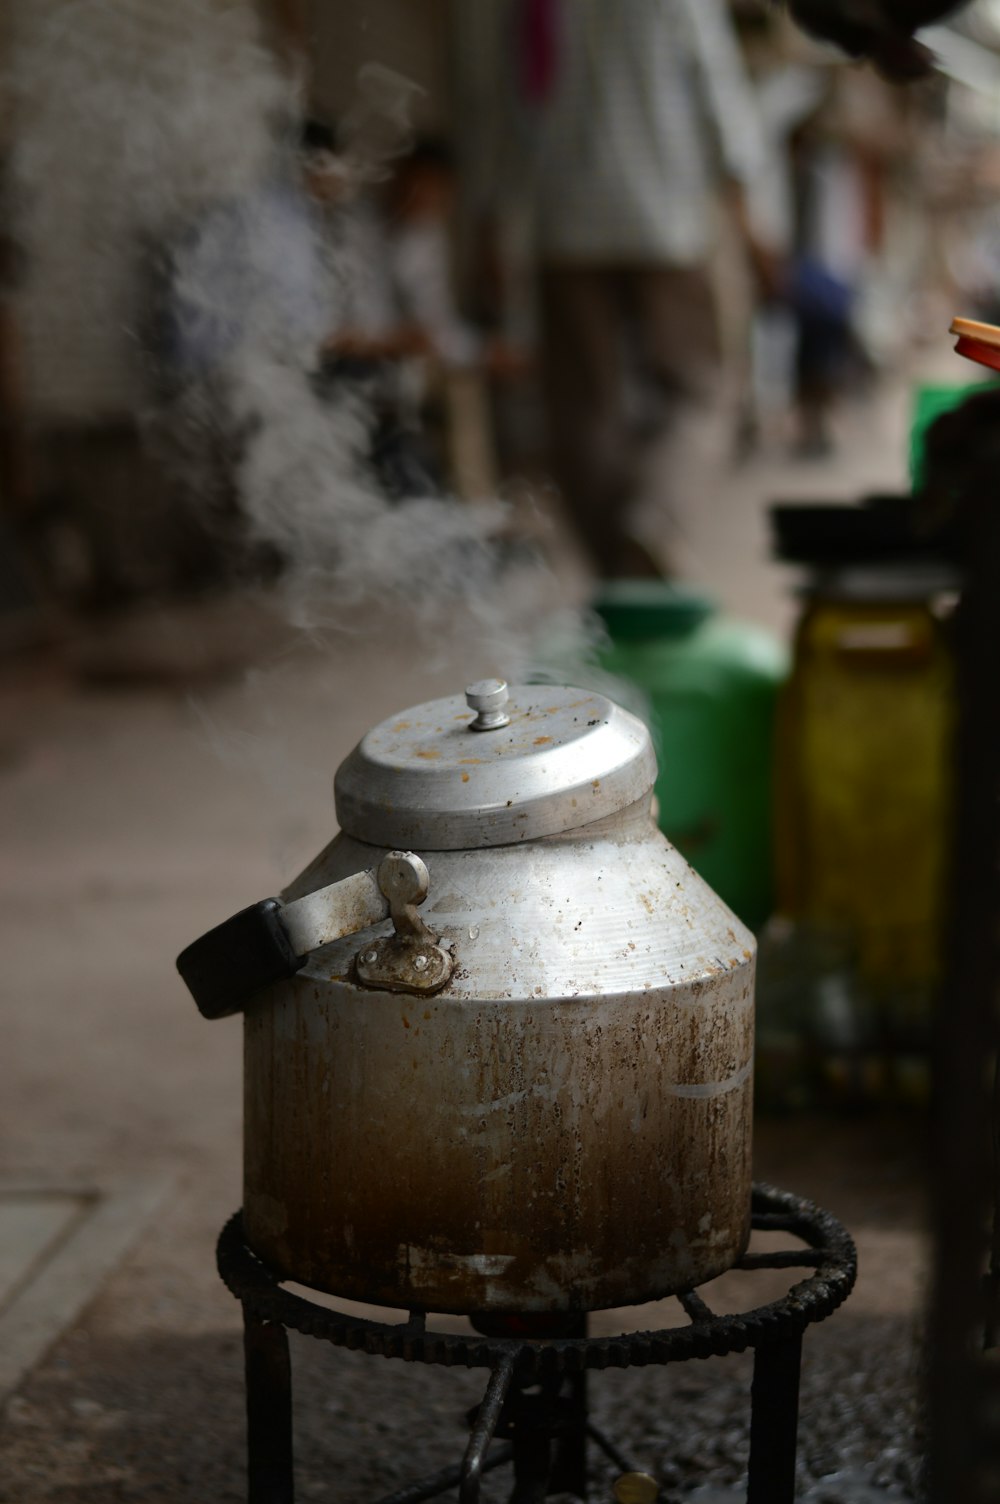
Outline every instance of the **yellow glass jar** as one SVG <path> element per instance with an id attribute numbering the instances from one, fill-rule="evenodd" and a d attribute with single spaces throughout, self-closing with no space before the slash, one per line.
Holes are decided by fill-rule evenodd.
<path id="1" fill-rule="evenodd" d="M 933 995 L 940 974 L 951 792 L 951 745 L 954 678 L 941 573 L 911 568 L 846 568 L 811 583 L 796 634 L 792 674 L 779 705 L 776 807 L 776 857 L 779 910 L 804 934 L 836 939 L 855 976 L 854 1006 L 862 1014 L 854 1033 L 893 1053 L 925 1044 Z"/>

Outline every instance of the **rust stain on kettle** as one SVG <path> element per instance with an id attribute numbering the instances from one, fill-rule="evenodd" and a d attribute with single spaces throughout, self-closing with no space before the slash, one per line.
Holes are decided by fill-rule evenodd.
<path id="1" fill-rule="evenodd" d="M 659 1006 L 659 999 L 581 997 L 577 1003 L 548 999 L 537 985 L 530 1005 L 442 996 L 421 1012 L 421 1052 L 409 1020 L 390 999 L 345 988 L 317 1000 L 312 984 L 289 983 L 284 1007 L 247 1014 L 247 1231 L 257 1252 L 291 1277 L 346 1298 L 445 1311 L 587 1309 L 656 1297 L 729 1267 L 744 1247 L 749 1199 L 751 1015 L 722 1010 L 718 1028 L 707 1028 L 703 1010 Z M 656 1090 L 655 1080 L 682 1088 Z"/>

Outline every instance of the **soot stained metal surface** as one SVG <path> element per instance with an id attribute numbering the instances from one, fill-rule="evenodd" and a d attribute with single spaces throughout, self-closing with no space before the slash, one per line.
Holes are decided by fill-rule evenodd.
<path id="1" fill-rule="evenodd" d="M 246 1021 L 246 1218 L 251 1240 L 263 1257 L 310 1285 L 361 1299 L 455 1311 L 591 1309 L 661 1294 L 730 1266 L 743 1250 L 749 1223 L 754 941 L 654 827 L 643 805 L 594 829 L 505 849 L 425 853 L 430 889 L 421 913 L 458 960 L 448 985 L 424 1002 L 353 985 L 353 958 L 388 938 L 389 924 L 316 951 L 296 979 L 248 1011 Z M 326 884 L 378 862 L 380 852 L 342 835 L 310 869 L 308 884 Z"/>

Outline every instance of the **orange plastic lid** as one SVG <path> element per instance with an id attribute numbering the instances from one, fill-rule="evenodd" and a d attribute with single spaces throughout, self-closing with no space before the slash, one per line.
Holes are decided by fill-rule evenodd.
<path id="1" fill-rule="evenodd" d="M 958 336 L 956 352 L 980 364 L 995 370 L 1000 370 L 1000 326 L 989 324 L 974 320 L 956 317 L 950 327 L 950 332 Z"/>
<path id="2" fill-rule="evenodd" d="M 962 338 L 968 338 L 984 344 L 1000 347 L 1000 326 L 990 324 L 960 317 L 955 317 L 950 327 L 950 332 Z"/>

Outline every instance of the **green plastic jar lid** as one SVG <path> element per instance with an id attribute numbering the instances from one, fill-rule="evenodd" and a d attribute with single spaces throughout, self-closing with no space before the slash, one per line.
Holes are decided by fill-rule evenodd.
<path id="1" fill-rule="evenodd" d="M 683 636 L 691 633 L 717 612 L 717 607 L 711 599 L 687 587 L 670 582 L 648 579 L 610 581 L 603 586 L 593 601 L 593 608 L 603 620 L 612 639 L 620 641 Z"/>

